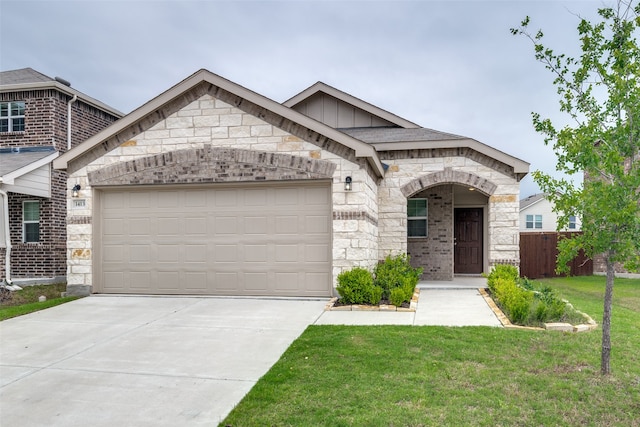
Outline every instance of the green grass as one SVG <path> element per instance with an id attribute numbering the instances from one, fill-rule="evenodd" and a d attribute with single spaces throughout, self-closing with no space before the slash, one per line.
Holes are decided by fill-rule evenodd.
<path id="1" fill-rule="evenodd" d="M 65 292 L 66 284 L 60 284 L 25 286 L 19 291 L 13 291 L 11 300 L 3 301 L 0 305 L 0 321 L 48 308 L 68 302 L 78 298 L 76 297 L 61 297 L 61 292 Z M 38 302 L 39 296 L 44 296 L 48 299 L 43 302 Z"/>
<path id="2" fill-rule="evenodd" d="M 365 326 L 310 326 L 221 424 L 233 426 L 399 426 L 450 425 L 521 426 L 539 425 L 640 426 L 640 280 L 617 280 L 615 289 L 612 328 L 612 375 L 604 377 L 599 374 L 601 329 L 579 334 L 480 327 L 451 328 L 447 327 Z M 604 278 L 600 277 L 545 280 L 580 310 L 589 313 L 596 321 L 601 322 Z"/>

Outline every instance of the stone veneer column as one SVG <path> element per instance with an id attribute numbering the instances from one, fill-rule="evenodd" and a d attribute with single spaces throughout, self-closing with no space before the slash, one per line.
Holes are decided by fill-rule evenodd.
<path id="1" fill-rule="evenodd" d="M 519 238 L 519 229 L 518 225 L 519 217 L 519 207 L 518 194 L 493 195 L 489 199 L 489 204 L 488 208 L 489 214 L 489 267 L 491 268 L 497 264 L 509 264 L 519 267 L 520 261 Z"/>

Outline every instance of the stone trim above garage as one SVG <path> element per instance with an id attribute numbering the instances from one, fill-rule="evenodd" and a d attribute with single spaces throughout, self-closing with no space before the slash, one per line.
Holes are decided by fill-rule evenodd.
<path id="1" fill-rule="evenodd" d="M 378 225 L 378 219 L 373 216 L 369 213 L 364 211 L 333 211 L 333 220 L 340 220 L 345 221 L 354 220 L 358 221 L 363 220 L 377 227 Z"/>
<path id="2" fill-rule="evenodd" d="M 336 163 L 286 154 L 230 148 L 220 148 L 207 145 L 201 148 L 178 150 L 118 163 L 89 173 L 88 178 L 92 187 L 121 185 L 170 184 L 228 182 L 244 182 L 289 180 L 331 179 L 336 168 Z"/>

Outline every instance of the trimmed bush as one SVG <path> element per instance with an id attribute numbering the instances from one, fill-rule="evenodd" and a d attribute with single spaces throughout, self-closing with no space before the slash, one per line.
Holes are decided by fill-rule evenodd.
<path id="1" fill-rule="evenodd" d="M 403 287 L 397 287 L 392 289 L 391 288 L 390 295 L 389 299 L 391 303 L 391 304 L 397 307 L 401 306 L 406 299 L 406 293 Z"/>
<path id="2" fill-rule="evenodd" d="M 525 324 L 529 317 L 530 306 L 533 299 L 533 292 L 526 290 L 517 285 L 516 281 L 506 276 L 496 277 L 492 282 L 493 289 L 492 293 L 495 297 L 498 303 L 513 323 L 518 324 Z"/>
<path id="3" fill-rule="evenodd" d="M 340 296 L 340 302 L 346 304 L 369 304 L 376 305 L 380 302 L 382 295 L 382 289 L 374 285 L 372 273 L 362 267 L 356 267 L 351 270 L 340 273 L 337 278 L 338 282 L 337 291 Z"/>
<path id="4" fill-rule="evenodd" d="M 519 278 L 519 274 L 517 269 L 515 266 L 509 265 L 497 264 L 491 272 L 487 277 L 487 282 L 488 286 L 492 293 L 496 293 L 494 287 L 496 281 L 504 279 L 510 281 L 517 282 Z"/>
<path id="5" fill-rule="evenodd" d="M 394 257 L 388 255 L 384 261 L 378 264 L 374 270 L 374 284 L 383 290 L 382 299 L 388 299 L 395 305 L 399 306 L 405 301 L 410 302 L 415 287 L 418 283 L 423 271 L 423 268 L 415 268 L 410 265 L 408 254 L 400 254 Z M 395 304 L 391 298 L 391 291 L 396 288 L 401 288 L 405 298 L 400 304 Z M 395 291 L 395 299 L 400 298 L 400 291 Z"/>

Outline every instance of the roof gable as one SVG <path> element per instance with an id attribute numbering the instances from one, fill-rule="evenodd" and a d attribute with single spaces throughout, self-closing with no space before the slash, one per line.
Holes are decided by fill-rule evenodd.
<path id="1" fill-rule="evenodd" d="M 283 103 L 284 106 L 291 108 L 334 128 L 385 127 L 416 128 L 420 126 L 369 103 L 321 82 L 316 83 Z"/>
<path id="2" fill-rule="evenodd" d="M 167 107 L 178 109 L 206 93 L 219 97 L 224 96 L 226 102 L 251 113 L 262 119 L 285 129 L 302 133 L 315 140 L 331 140 L 353 151 L 356 157 L 364 158 L 369 164 L 376 175 L 380 177 L 384 175 L 384 169 L 375 150 L 371 145 L 356 139 L 285 106 L 206 70 L 202 69 L 151 100 L 105 129 L 56 159 L 53 166 L 57 169 L 66 169 L 71 172 L 82 167 L 136 135 L 148 129 L 165 118 Z"/>

